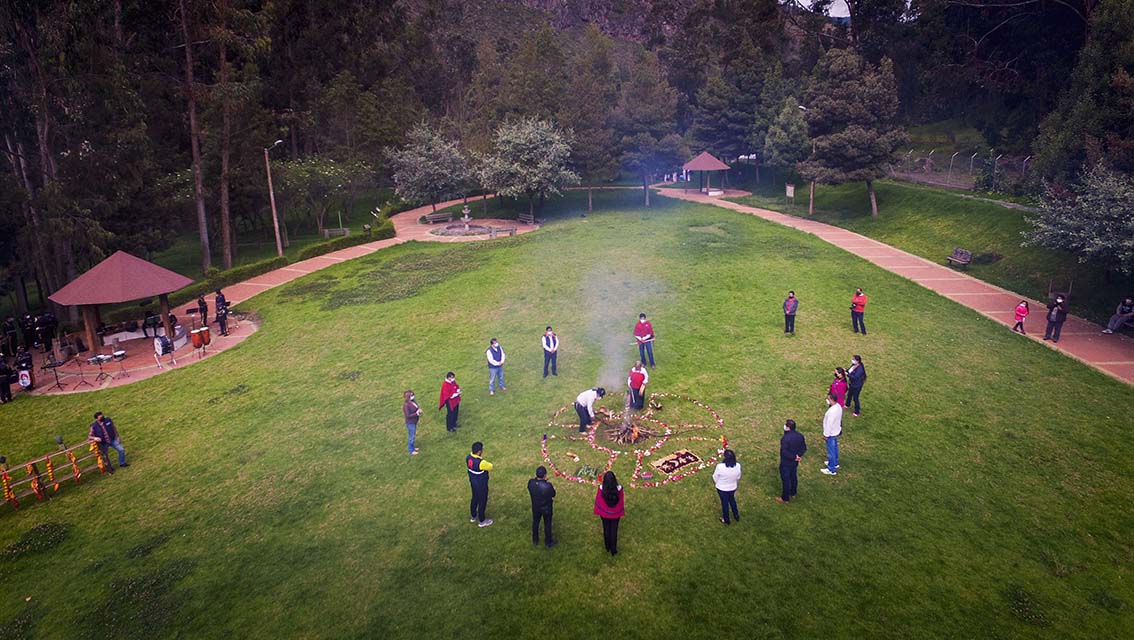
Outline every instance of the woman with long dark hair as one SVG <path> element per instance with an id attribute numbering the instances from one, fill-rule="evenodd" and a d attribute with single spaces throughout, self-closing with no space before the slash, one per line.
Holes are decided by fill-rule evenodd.
<path id="1" fill-rule="evenodd" d="M 738 481 L 741 476 L 741 467 L 736 460 L 736 456 L 733 450 L 725 449 L 723 456 L 723 461 L 716 466 L 712 477 L 721 502 L 722 514 L 720 521 L 726 525 L 730 525 L 729 512 L 730 506 L 734 520 L 740 521 L 735 495 L 738 485 Z"/>
<path id="2" fill-rule="evenodd" d="M 1021 300 L 1015 310 L 1015 324 L 1012 329 L 1015 332 L 1026 335 L 1026 332 L 1024 328 L 1024 322 L 1030 311 L 1028 300 Z"/>
<path id="3" fill-rule="evenodd" d="M 841 405 L 845 404 L 847 394 L 848 384 L 846 372 L 842 367 L 836 367 L 834 371 L 834 377 L 832 382 L 829 387 L 828 392 L 835 394 L 837 402 Z"/>
<path id="4" fill-rule="evenodd" d="M 617 554 L 617 541 L 619 520 L 624 514 L 624 496 L 622 487 L 618 484 L 615 474 L 611 471 L 607 471 L 596 494 L 594 510 L 594 514 L 600 517 L 602 521 L 605 548 L 613 556 Z"/>

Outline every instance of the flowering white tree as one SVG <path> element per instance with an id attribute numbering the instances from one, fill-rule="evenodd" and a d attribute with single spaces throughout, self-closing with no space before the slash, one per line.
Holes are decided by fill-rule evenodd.
<path id="1" fill-rule="evenodd" d="M 319 234 L 323 232 L 326 215 L 336 201 L 345 193 L 349 191 L 352 184 L 363 180 L 372 173 L 369 166 L 361 162 L 337 162 L 326 157 L 314 156 L 299 160 L 279 163 L 282 194 L 290 200 L 305 203 L 315 217 Z"/>
<path id="2" fill-rule="evenodd" d="M 469 179 L 469 169 L 456 141 L 448 140 L 424 124 L 419 124 L 409 134 L 407 143 L 403 148 L 386 150 L 386 154 L 394 169 L 393 179 L 396 193 L 401 199 L 411 202 L 428 202 L 435 213 L 437 202 L 460 196 Z"/>
<path id="3" fill-rule="evenodd" d="M 534 215 L 534 200 L 547 195 L 561 195 L 561 189 L 579 184 L 580 178 L 569 166 L 571 147 L 566 135 L 550 122 L 536 118 L 525 118 L 513 122 L 502 124 L 496 131 L 494 153 L 483 159 L 481 174 L 483 186 L 504 196 L 517 197 L 527 197 L 529 202 L 529 215 Z"/>

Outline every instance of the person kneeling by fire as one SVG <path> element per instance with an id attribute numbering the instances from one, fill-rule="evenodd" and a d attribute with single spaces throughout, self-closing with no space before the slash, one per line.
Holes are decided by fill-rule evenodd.
<path id="1" fill-rule="evenodd" d="M 589 425 L 595 422 L 595 413 L 594 404 L 598 398 L 605 396 L 606 392 L 603 387 L 597 387 L 583 392 L 578 395 L 574 404 L 576 410 L 580 420 L 579 429 L 580 433 L 586 432 Z"/>
<path id="2" fill-rule="evenodd" d="M 630 371 L 628 377 L 628 385 L 630 393 L 630 407 L 634 409 L 640 410 L 644 409 L 646 396 L 646 387 L 649 381 L 649 375 L 641 361 L 637 361 L 635 365 Z"/>

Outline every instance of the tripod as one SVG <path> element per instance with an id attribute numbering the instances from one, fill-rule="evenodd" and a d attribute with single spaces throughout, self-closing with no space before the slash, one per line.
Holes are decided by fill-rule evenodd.
<path id="1" fill-rule="evenodd" d="M 104 378 L 108 378 L 113 379 L 114 376 L 105 372 L 103 368 L 104 362 L 110 358 L 103 356 L 95 356 L 96 361 L 99 368 L 99 373 L 94 380 L 97 382 Z"/>
<path id="2" fill-rule="evenodd" d="M 76 360 L 79 368 L 79 372 L 80 380 L 75 386 L 76 390 L 80 385 L 95 386 L 85 379 L 82 366 L 83 362 L 81 358 Z"/>
<path id="3" fill-rule="evenodd" d="M 50 369 L 54 375 L 55 383 L 47 388 L 49 390 L 55 388 L 57 388 L 62 391 L 66 389 L 65 388 L 60 381 L 58 372 L 58 368 L 62 363 L 55 362 L 48 365 L 44 367 Z"/>

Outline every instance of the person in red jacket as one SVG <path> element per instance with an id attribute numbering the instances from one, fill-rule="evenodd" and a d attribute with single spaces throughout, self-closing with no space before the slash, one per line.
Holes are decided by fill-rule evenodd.
<path id="1" fill-rule="evenodd" d="M 620 519 L 624 514 L 624 496 L 622 487 L 618 484 L 615 474 L 611 471 L 607 471 L 603 477 L 602 483 L 596 494 L 594 509 L 594 514 L 600 517 L 602 521 L 605 548 L 613 556 L 617 554 L 617 545 L 618 527 Z"/>
<path id="2" fill-rule="evenodd" d="M 645 402 L 645 392 L 649 379 L 649 375 L 641 361 L 638 361 L 630 371 L 628 377 L 628 385 L 631 396 L 631 407 L 640 410 L 644 408 Z"/>
<path id="3" fill-rule="evenodd" d="M 845 370 L 841 367 L 836 367 L 833 380 L 829 387 L 828 393 L 835 395 L 837 400 L 840 405 L 844 405 L 846 400 L 848 384 Z"/>
<path id="4" fill-rule="evenodd" d="M 861 288 L 857 288 L 855 293 L 852 297 L 851 311 L 853 331 L 857 333 L 861 332 L 864 336 L 867 333 L 864 322 L 864 313 L 867 302 L 867 297 Z"/>
<path id="5" fill-rule="evenodd" d="M 1015 332 L 1026 335 L 1026 332 L 1024 328 L 1024 322 L 1030 311 L 1029 302 L 1023 299 L 1017 306 L 1015 310 L 1015 324 L 1012 329 Z"/>
<path id="6" fill-rule="evenodd" d="M 647 356 L 651 368 L 655 367 L 652 345 L 655 338 L 654 331 L 651 324 L 647 319 L 645 313 L 639 313 L 639 319 L 634 328 L 634 336 L 639 349 L 640 359 L 643 363 L 647 361 Z"/>
<path id="7" fill-rule="evenodd" d="M 445 407 L 447 411 L 446 418 L 446 427 L 448 432 L 455 432 L 457 425 L 459 406 L 461 395 L 461 391 L 459 386 L 455 380 L 455 373 L 449 371 L 441 387 L 438 409 Z"/>

